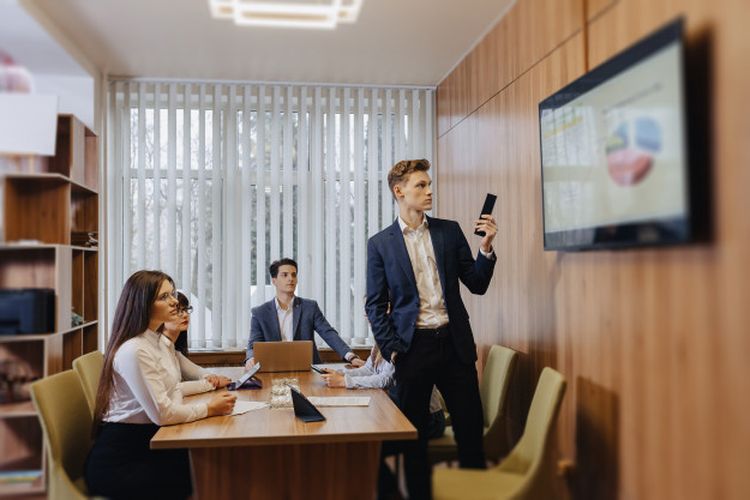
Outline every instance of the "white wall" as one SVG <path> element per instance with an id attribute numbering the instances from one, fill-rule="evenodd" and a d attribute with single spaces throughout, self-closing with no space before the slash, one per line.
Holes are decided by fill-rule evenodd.
<path id="1" fill-rule="evenodd" d="M 83 121 L 90 129 L 95 129 L 94 105 L 95 101 L 94 86 L 94 79 L 90 77 L 83 77 L 48 74 L 34 74 L 35 93 L 58 95 L 58 113 L 73 114 Z"/>

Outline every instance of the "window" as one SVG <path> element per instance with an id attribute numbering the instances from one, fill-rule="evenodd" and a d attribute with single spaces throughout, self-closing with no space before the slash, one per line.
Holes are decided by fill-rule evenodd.
<path id="1" fill-rule="evenodd" d="M 433 93 L 430 89 L 314 87 L 281 85 L 112 81 L 110 89 L 110 167 L 108 173 L 109 311 L 112 316 L 123 283 L 133 271 L 144 268 L 164 269 L 189 296 L 194 307 L 190 330 L 191 348 L 244 348 L 248 339 L 251 309 L 274 297 L 267 269 L 272 260 L 290 256 L 299 263 L 298 295 L 317 300 L 328 320 L 351 345 L 366 345 L 372 341 L 364 314 L 366 238 L 392 223 L 397 213 L 385 179 L 392 164 L 403 158 L 431 158 L 433 146 Z"/>

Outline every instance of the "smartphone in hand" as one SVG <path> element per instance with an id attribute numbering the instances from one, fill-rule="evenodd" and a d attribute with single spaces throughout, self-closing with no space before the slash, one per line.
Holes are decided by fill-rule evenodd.
<path id="1" fill-rule="evenodd" d="M 319 367 L 315 365 L 311 365 L 312 370 L 320 374 L 324 374 L 326 373 L 324 370 Z"/>
<path id="2" fill-rule="evenodd" d="M 485 199 L 484 204 L 480 213 L 480 219 L 481 215 L 490 214 L 492 213 L 497 196 L 488 192 Z M 473 233 L 483 238 L 486 234 L 482 229 L 476 229 Z"/>

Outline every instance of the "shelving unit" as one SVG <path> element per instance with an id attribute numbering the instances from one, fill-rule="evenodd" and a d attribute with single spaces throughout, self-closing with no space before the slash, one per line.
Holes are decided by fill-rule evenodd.
<path id="1" fill-rule="evenodd" d="M 0 359 L 20 362 L 36 379 L 71 368 L 74 358 L 98 348 L 98 248 L 70 244 L 74 233 L 98 233 L 98 138 L 73 115 L 59 115 L 55 157 L 0 158 L 0 199 L 3 203 L 0 219 L 0 288 L 51 288 L 55 294 L 55 318 L 53 331 L 30 334 L 0 335 Z M 0 402 L 0 447 L 3 451 L 0 461 L 0 497 L 45 492 L 46 461 L 41 429 L 33 404 L 29 400 L 8 402 Z M 3 482 L 6 474 L 16 472 L 21 476 L 27 471 L 32 471 L 18 482 Z M 74 325 L 72 312 L 83 318 L 83 323 Z M 33 471 L 42 471 L 37 478 Z"/>

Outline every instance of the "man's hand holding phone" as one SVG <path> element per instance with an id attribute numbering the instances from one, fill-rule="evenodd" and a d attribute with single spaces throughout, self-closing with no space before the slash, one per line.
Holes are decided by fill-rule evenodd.
<path id="1" fill-rule="evenodd" d="M 490 253 L 492 250 L 492 243 L 497 233 L 497 226 L 495 221 L 491 214 L 496 200 L 498 196 L 488 193 L 478 219 L 474 222 L 474 233 L 482 237 L 481 248 L 484 253 Z"/>
<path id="2" fill-rule="evenodd" d="M 486 214 L 480 216 L 480 219 L 476 220 L 474 226 L 475 230 L 482 230 L 484 233 L 480 246 L 483 252 L 488 253 L 493 252 L 492 243 L 497 233 L 497 225 L 492 215 Z"/>

